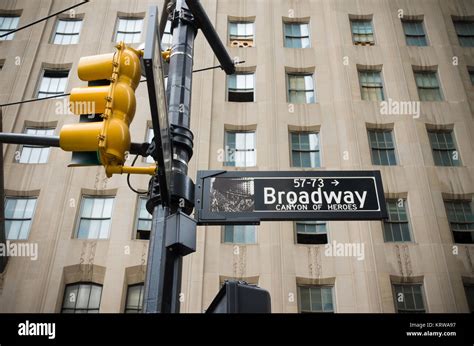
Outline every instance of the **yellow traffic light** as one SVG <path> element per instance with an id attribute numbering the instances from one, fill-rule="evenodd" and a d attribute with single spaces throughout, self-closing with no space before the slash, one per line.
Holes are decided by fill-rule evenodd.
<path id="1" fill-rule="evenodd" d="M 128 47 L 122 42 L 117 45 L 115 53 L 80 58 L 78 69 L 78 75 L 81 80 L 90 82 L 107 80 L 111 81 L 109 85 L 105 85 L 74 88 L 70 95 L 70 108 L 73 113 L 79 115 L 84 114 L 84 110 L 93 108 L 93 114 L 101 114 L 103 121 L 99 122 L 90 122 L 75 124 L 64 125 L 60 133 L 60 145 L 63 150 L 77 152 L 96 152 L 100 163 L 104 166 L 108 177 L 114 174 L 127 173 L 154 174 L 155 166 L 136 169 L 139 167 L 123 167 L 131 143 L 129 127 L 135 115 L 136 105 L 135 90 L 139 83 L 141 75 L 140 62 L 141 51 Z"/>

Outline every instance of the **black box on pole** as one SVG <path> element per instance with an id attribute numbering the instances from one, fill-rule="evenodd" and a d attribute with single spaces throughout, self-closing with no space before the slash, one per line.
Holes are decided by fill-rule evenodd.
<path id="1" fill-rule="evenodd" d="M 243 281 L 225 281 L 223 286 L 214 299 L 205 313 L 271 313 L 271 300 L 269 292 L 254 285 L 250 285 Z"/>

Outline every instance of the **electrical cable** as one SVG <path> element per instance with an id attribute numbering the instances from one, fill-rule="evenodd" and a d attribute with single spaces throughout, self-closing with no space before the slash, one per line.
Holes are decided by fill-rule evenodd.
<path id="1" fill-rule="evenodd" d="M 130 174 L 131 173 L 127 174 L 127 184 L 130 189 L 134 192 L 139 195 L 145 195 L 149 193 L 147 192 L 141 192 L 135 189 L 131 186 L 130 179 Z M 132 162 L 131 166 L 133 167 L 135 164 L 139 156 L 140 155 L 136 155 L 133 161 Z"/>
<path id="2" fill-rule="evenodd" d="M 0 38 L 4 37 L 24 29 L 41 22 L 57 15 L 89 2 L 89 0 L 84 0 L 83 2 L 72 6 L 60 11 L 43 18 L 28 24 L 24 26 L 10 31 L 1 35 L 0 34 Z"/>
<path id="3" fill-rule="evenodd" d="M 20 101 L 13 102 L 4 104 L 0 104 L 0 107 L 4 107 L 9 106 L 26 103 L 50 99 L 61 97 L 68 96 L 71 94 L 69 93 L 64 93 L 66 94 L 61 94 L 47 97 L 32 99 Z M 200 72 L 218 68 L 222 68 L 220 64 L 215 66 L 209 67 L 196 70 L 193 70 L 193 74 L 195 72 Z M 236 65 L 239 64 L 245 63 L 245 61 L 240 61 L 235 63 Z M 139 83 L 146 82 L 146 79 L 142 79 Z M 165 76 L 166 79 L 169 76 Z"/>

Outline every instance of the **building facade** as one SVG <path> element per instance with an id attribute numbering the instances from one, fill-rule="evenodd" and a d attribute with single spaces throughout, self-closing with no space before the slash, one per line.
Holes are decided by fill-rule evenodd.
<path id="1" fill-rule="evenodd" d="M 196 146 L 189 173 L 194 178 L 197 170 L 381 170 L 390 218 L 386 221 L 265 222 L 258 226 L 198 226 L 196 252 L 184 258 L 181 300 L 181 312 L 204 312 L 226 279 L 238 278 L 266 289 L 271 293 L 273 312 L 468 312 L 474 310 L 474 223 L 472 202 L 474 190 L 474 2 L 465 0 L 205 0 L 201 1 L 232 57 L 241 62 L 234 77 L 218 69 L 194 73 L 191 121 Z M 143 291 L 151 216 L 144 210 L 144 201 L 127 187 L 125 175 L 107 179 L 102 167 L 68 168 L 71 154 L 55 148 L 4 145 L 5 205 L 6 233 L 10 248 L 29 250 L 21 256 L 12 255 L 0 281 L 0 312 L 139 312 Z M 54 96 L 86 84 L 76 76 L 79 57 L 112 52 L 116 41 L 123 40 L 136 47 L 144 41 L 147 6 L 163 3 L 149 0 L 96 0 L 0 39 L 0 103 Z M 1 107 L 3 131 L 58 135 L 62 125 L 79 121 L 68 109 L 66 97 Z M 71 0 L 4 0 L 0 2 L 0 35 L 77 3 Z M 131 129 L 133 142 L 149 140 L 151 124 L 146 86 L 144 82 L 137 88 L 137 111 Z M 194 69 L 218 65 L 201 32 L 196 38 Z M 132 185 L 143 192 L 148 186 L 148 176 L 131 176 Z M 167 35 L 164 46 L 171 42 Z"/>

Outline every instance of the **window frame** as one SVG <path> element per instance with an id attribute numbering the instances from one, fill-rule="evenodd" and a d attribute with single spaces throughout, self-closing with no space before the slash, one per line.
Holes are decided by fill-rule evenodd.
<path id="1" fill-rule="evenodd" d="M 283 44 L 284 48 L 295 49 L 303 49 L 312 48 L 312 42 L 310 22 L 309 21 L 293 22 L 285 22 L 284 20 L 283 25 Z M 307 27 L 308 35 L 292 36 L 294 35 L 287 35 L 286 30 L 286 26 L 289 25 L 289 26 L 296 25 L 307 25 Z M 298 42 L 302 43 L 305 38 L 309 39 L 308 40 L 308 45 L 307 47 L 303 47 L 301 43 L 301 47 L 291 47 L 286 44 L 288 43 L 287 39 L 300 39 Z M 300 30 L 301 32 L 301 27 Z"/>
<path id="2" fill-rule="evenodd" d="M 60 95 L 65 94 L 68 86 L 69 79 L 70 69 L 58 69 L 42 68 L 37 89 L 35 93 L 35 98 L 41 99 L 56 96 L 56 98 L 62 98 L 66 96 L 63 96 L 60 97 L 56 95 Z M 46 91 L 41 90 L 44 78 L 59 79 L 58 84 L 58 88 L 62 81 L 65 80 L 64 90 L 61 92 L 53 92 L 49 90 L 51 83 L 50 79 L 48 86 L 48 90 Z M 63 75 L 67 73 L 66 77 L 59 75 Z M 45 96 L 41 96 L 42 93 Z M 57 75 L 59 76 L 53 76 Z"/>
<path id="3" fill-rule="evenodd" d="M 79 212 L 75 226 L 73 239 L 82 240 L 93 240 L 97 241 L 104 240 L 109 240 L 111 235 L 112 227 L 112 221 L 116 195 L 106 195 L 102 196 L 85 194 L 81 196 Z M 82 217 L 84 206 L 83 201 L 86 199 L 113 199 L 111 210 L 111 214 L 109 218 L 102 218 Z M 109 226 L 107 232 L 107 238 L 99 238 L 101 237 L 93 238 L 88 237 L 86 238 L 78 238 L 81 222 L 82 219 L 86 219 L 90 221 L 97 220 L 99 221 L 110 220 Z M 90 234 L 90 230 L 88 230 L 88 235 Z M 100 237 L 100 229 L 98 235 Z M 105 201 L 104 204 L 105 207 Z M 103 208 L 102 211 L 103 213 Z"/>
<path id="4" fill-rule="evenodd" d="M 223 166 L 228 167 L 242 167 L 240 168 L 257 167 L 257 141 L 256 130 L 224 130 L 224 140 L 225 156 Z M 237 137 L 235 139 L 235 147 L 231 148 L 229 144 L 228 137 L 229 134 L 235 134 L 236 137 L 238 134 L 248 134 L 252 132 L 254 139 L 253 137 L 254 146 L 252 149 L 248 149 L 246 144 L 245 145 L 246 149 L 236 149 L 237 143 Z M 236 157 L 237 152 L 245 152 L 245 165 L 236 165 L 237 162 Z M 254 157 L 253 156 L 253 161 L 256 165 L 247 165 L 247 162 L 249 162 L 247 155 L 250 155 L 247 153 L 253 153 Z M 229 155 L 233 154 L 234 161 L 229 161 Z M 247 139 L 245 139 L 245 143 L 247 144 Z M 249 161 L 252 162 L 252 160 Z"/>
<path id="5" fill-rule="evenodd" d="M 290 159 L 290 167 L 294 168 L 311 169 L 322 168 L 322 152 L 321 147 L 320 130 L 316 131 L 290 131 L 289 134 Z M 316 135 L 317 144 L 316 149 L 293 149 L 293 135 L 295 134 L 299 136 L 303 134 L 308 136 L 312 134 Z M 309 166 L 311 167 L 301 166 L 303 165 L 297 166 L 294 165 L 294 151 L 300 153 L 309 153 L 316 152 L 316 158 L 318 158 L 317 163 L 315 167 Z M 300 137 L 297 142 L 301 143 Z M 300 157 L 300 163 L 301 161 L 301 155 Z M 308 142 L 309 144 L 309 137 Z M 311 154 L 310 157 L 311 159 Z"/>
<path id="6" fill-rule="evenodd" d="M 297 104 L 301 105 L 310 104 L 317 104 L 316 93 L 316 81 L 314 76 L 314 72 L 297 73 L 293 72 L 286 72 L 286 85 L 287 99 L 287 103 L 292 104 Z M 305 89 L 291 89 L 291 78 L 302 78 L 304 79 Z M 305 102 L 295 102 L 291 100 L 291 92 L 300 93 L 304 93 Z M 310 77 L 312 81 L 312 89 L 306 89 L 306 81 L 305 77 Z M 308 102 L 307 95 L 305 94 L 313 92 L 312 93 L 313 102 Z"/>
<path id="7" fill-rule="evenodd" d="M 61 307 L 60 314 L 67 313 L 69 312 L 64 312 L 64 310 L 74 310 L 69 313 L 76 313 L 77 310 L 84 310 L 88 313 L 91 313 L 90 310 L 97 310 L 96 314 L 99 313 L 102 300 L 103 288 L 103 284 L 99 284 L 94 282 L 78 281 L 80 282 L 75 282 L 67 284 L 64 287 L 63 294 L 63 298 L 61 303 Z M 77 303 L 79 294 L 79 290 L 81 285 L 88 285 L 90 286 L 88 299 L 87 308 L 83 309 L 84 308 L 77 309 Z M 66 292 L 68 287 L 77 285 L 77 293 L 76 300 L 74 303 L 74 308 L 64 308 L 64 302 L 66 298 Z M 93 309 L 89 307 L 90 299 L 91 298 L 92 286 L 100 287 L 100 296 L 99 300 L 98 307 Z"/>
<path id="8" fill-rule="evenodd" d="M 230 75 L 226 76 L 226 91 L 227 89 L 226 97 L 226 101 L 228 102 L 232 102 L 251 103 L 256 101 L 256 73 L 254 72 L 240 72 L 236 71 L 233 75 Z M 230 78 L 235 75 L 236 83 L 236 87 L 238 84 L 237 80 L 239 75 L 241 76 L 245 76 L 247 80 L 247 76 L 252 76 L 253 80 L 252 87 L 252 89 L 245 88 L 241 89 L 237 87 L 236 88 L 232 88 L 233 90 L 232 92 L 231 89 L 229 85 L 230 83 Z M 243 93 L 241 94 L 253 92 L 252 93 L 252 101 L 240 101 L 230 100 L 230 94 L 231 92 L 236 93 Z M 247 81 L 244 83 L 247 84 Z"/>
<path id="9" fill-rule="evenodd" d="M 428 313 L 428 307 L 426 303 L 425 293 L 424 288 L 424 284 L 422 283 L 391 283 L 395 313 Z M 423 305 L 423 311 L 420 309 L 416 309 L 412 310 L 406 308 L 406 303 L 405 305 L 405 309 L 401 310 L 398 307 L 398 299 L 397 295 L 396 286 L 405 287 L 410 286 L 412 287 L 413 299 L 416 308 L 416 305 L 414 295 L 413 286 L 419 286 Z M 404 294 L 403 289 L 400 293 Z M 407 301 L 405 300 L 404 304 Z"/>
<path id="10" fill-rule="evenodd" d="M 392 243 L 396 244 L 403 243 L 413 243 L 415 242 L 412 230 L 411 219 L 409 211 L 408 202 L 408 198 L 386 198 L 386 205 L 388 218 L 383 220 L 382 221 L 382 231 L 383 235 L 384 243 Z M 395 240 L 394 234 L 394 230 L 391 226 L 396 224 L 399 225 L 406 224 L 408 231 L 409 240 L 403 239 L 403 233 L 400 228 L 400 236 L 401 240 Z M 397 214 L 398 220 L 396 221 L 392 220 L 391 217 L 389 203 L 395 203 L 397 208 Z M 400 199 L 403 199 L 404 212 L 406 216 L 406 221 L 400 221 L 400 209 L 398 205 Z M 386 227 L 389 226 L 391 234 L 391 240 L 387 239 L 386 234 Z"/>
<path id="11" fill-rule="evenodd" d="M 408 46 L 420 47 L 424 47 L 429 46 L 429 42 L 425 24 L 424 23 L 424 19 L 403 19 L 402 17 L 401 21 L 407 47 Z M 420 25 L 423 32 L 423 35 L 419 34 L 411 34 L 407 33 L 406 29 L 405 24 L 418 24 Z M 409 44 L 409 38 L 415 38 L 417 39 L 424 38 L 425 44 L 423 45 L 419 45 Z"/>
<path id="12" fill-rule="evenodd" d="M 376 45 L 375 27 L 374 25 L 373 18 L 367 19 L 350 19 L 351 38 L 353 45 L 360 46 L 368 46 L 366 45 L 372 46 Z M 368 34 L 354 33 L 354 23 L 362 23 L 367 21 L 370 25 L 372 31 L 371 33 L 372 37 L 372 41 L 356 41 L 355 39 L 355 35 L 370 35 L 370 33 Z"/>
<path id="13" fill-rule="evenodd" d="M 135 308 L 128 308 L 129 296 L 129 290 L 131 287 L 135 287 L 139 286 L 141 287 L 139 296 L 139 300 L 138 303 L 140 303 L 140 296 L 143 304 L 144 299 L 144 282 L 139 282 L 141 283 L 138 283 L 127 285 L 126 296 L 124 308 L 124 312 L 122 312 L 126 314 L 129 313 L 141 313 L 143 310 L 143 305 L 141 307 Z"/>
<path id="14" fill-rule="evenodd" d="M 2 35 L 17 29 L 20 22 L 21 15 L 17 14 L 13 14 L 4 13 L 0 14 L 0 20 L 4 18 L 5 22 L 6 18 L 10 18 L 17 19 L 15 27 L 7 28 L 9 29 L 4 29 L 0 27 L 0 35 Z M 12 33 L 8 35 L 0 38 L 0 41 L 12 41 L 15 37 L 15 33 Z"/>
<path id="15" fill-rule="evenodd" d="M 358 75 L 361 98 L 362 101 L 377 102 L 381 102 L 386 100 L 386 96 L 385 87 L 382 69 L 358 69 Z M 364 82 L 366 85 L 363 84 L 362 79 L 362 75 L 365 75 L 365 80 L 369 79 L 371 73 L 373 78 L 375 79 L 374 74 L 376 74 L 379 76 L 376 78 L 380 79 L 380 86 L 371 86 L 369 82 Z M 369 90 L 375 90 L 381 92 L 381 99 L 379 99 L 379 95 L 376 91 L 377 100 L 372 100 L 370 97 L 371 93 L 370 94 Z M 364 95 L 367 95 L 368 98 L 364 98 Z"/>
<path id="16" fill-rule="evenodd" d="M 474 224 L 474 215 L 473 206 L 474 202 L 472 200 L 462 199 L 445 199 L 443 201 L 446 215 L 450 229 L 452 238 L 454 244 L 474 244 L 474 226 L 471 231 L 467 230 L 457 229 L 456 230 L 453 228 L 453 224 L 460 225 L 465 225 Z M 448 210 L 448 204 L 453 206 L 454 214 L 457 214 L 458 210 L 455 210 L 455 204 L 461 204 L 463 216 L 466 221 L 454 220 L 450 219 L 450 214 Z M 471 233 L 472 242 L 460 242 L 456 241 L 456 238 L 454 232 Z M 467 204 L 471 214 L 473 221 L 471 222 L 467 221 L 469 217 L 469 214 L 467 214 L 465 208 L 465 204 Z"/>
<path id="17" fill-rule="evenodd" d="M 138 237 L 138 233 L 139 231 L 144 232 L 148 232 L 150 237 L 151 231 L 151 226 L 149 231 L 145 230 L 139 230 L 138 225 L 139 227 L 140 221 L 141 220 L 150 221 L 151 223 L 152 219 L 152 215 L 150 215 L 147 210 L 147 212 L 150 216 L 150 218 L 146 219 L 140 218 L 140 214 L 141 210 L 140 206 L 141 206 L 143 200 L 147 201 L 146 197 L 142 196 L 138 196 L 137 201 L 136 214 L 134 226 L 134 238 L 132 239 L 139 240 L 149 240 L 149 236 L 148 239 L 144 238 L 140 238 Z M 146 211 L 146 206 L 145 209 Z"/>
<path id="18" fill-rule="evenodd" d="M 312 285 L 304 284 L 297 284 L 298 304 L 298 312 L 301 313 L 336 313 L 335 284 Z M 331 295 L 332 311 L 324 311 L 322 299 L 323 295 L 321 290 L 321 301 L 322 311 L 312 311 L 311 294 L 311 289 L 315 288 L 320 288 L 318 289 L 327 288 L 331 288 Z M 302 310 L 302 299 L 301 288 L 305 289 L 309 289 L 308 293 L 310 298 L 310 310 Z"/>
<path id="19" fill-rule="evenodd" d="M 440 81 L 438 70 L 434 71 L 430 70 L 426 71 L 422 70 L 415 70 L 413 71 L 414 75 L 415 83 L 417 89 L 418 97 L 420 102 L 441 102 L 445 101 L 444 93 L 442 89 L 441 80 Z M 419 86 L 417 79 L 417 75 L 432 75 L 436 78 L 433 79 L 437 82 L 437 87 Z M 433 100 L 422 99 L 420 92 L 420 88 L 422 90 L 438 90 L 439 95 L 439 99 Z"/>
<path id="20" fill-rule="evenodd" d="M 326 221 L 305 221 L 299 220 L 293 222 L 295 240 L 295 244 L 298 245 L 321 245 L 328 244 L 330 243 L 328 226 L 328 222 Z M 303 235 L 318 236 L 325 236 L 326 240 L 325 242 L 316 242 L 312 243 L 308 242 L 299 242 L 298 240 L 298 236 L 299 234 Z M 317 230 L 319 225 L 324 225 L 325 231 L 325 233 L 311 232 L 298 232 L 298 224 L 301 224 L 305 225 L 305 230 L 307 225 L 315 225 L 316 227 L 316 232 Z"/>
<path id="21" fill-rule="evenodd" d="M 80 37 L 83 26 L 83 18 L 78 18 L 77 16 L 73 18 L 66 17 L 68 18 L 58 18 L 55 23 L 53 34 L 51 38 L 50 43 L 56 45 L 75 45 L 79 44 Z M 72 33 L 63 32 L 59 33 L 58 31 L 60 23 L 61 22 L 70 23 L 80 23 L 78 32 L 70 32 Z M 77 36 L 77 42 L 73 43 L 63 43 L 64 39 L 64 37 L 74 37 L 72 36 Z M 61 43 L 55 43 L 57 34 L 62 36 L 61 41 Z M 75 24 L 74 24 L 74 28 L 73 29 L 75 28 Z"/>
<path id="22" fill-rule="evenodd" d="M 454 129 L 444 129 L 434 130 L 428 129 L 427 132 L 433 159 L 434 165 L 437 167 L 458 167 L 462 166 L 461 156 L 459 151 L 454 133 Z M 452 147 L 444 149 L 434 147 L 433 137 L 436 137 L 436 144 L 440 144 L 438 135 L 443 134 L 446 140 L 446 135 L 451 135 Z M 435 152 L 439 153 L 439 159 L 441 159 L 441 163 L 444 163 L 443 157 L 444 158 L 443 154 L 448 156 L 450 165 L 441 164 L 436 158 Z M 452 155 L 454 152 L 458 152 L 458 159 L 453 161 Z M 453 164 L 454 161 L 458 164 Z M 446 146 L 447 145 L 447 141 L 445 141 Z"/>
<path id="23" fill-rule="evenodd" d="M 242 246 L 251 245 L 256 245 L 258 244 L 257 233 L 257 227 L 254 225 L 225 225 L 221 227 L 221 244 L 236 245 L 244 245 Z M 244 242 L 236 242 L 235 239 L 236 227 L 244 227 L 243 232 L 243 236 Z M 233 228 L 232 233 L 232 241 L 226 241 L 226 229 L 227 227 L 231 227 Z M 253 227 L 253 236 L 254 242 L 249 242 L 247 241 L 248 231 L 247 227 Z"/>
<path id="24" fill-rule="evenodd" d="M 117 18 L 114 32 L 113 37 L 113 42 L 115 43 L 119 43 L 118 38 L 119 34 L 123 34 L 124 36 L 129 35 L 133 35 L 134 39 L 139 33 L 139 36 L 138 41 L 128 42 L 127 41 L 123 40 L 125 44 L 131 45 L 140 43 L 142 40 L 145 23 L 145 21 L 143 17 L 126 16 L 117 16 Z M 119 31 L 120 23 L 121 20 L 126 21 L 140 21 L 142 22 L 140 31 Z M 126 22 L 125 27 L 127 27 L 128 23 L 127 24 Z M 135 23 L 134 26 L 136 25 Z"/>
<path id="25" fill-rule="evenodd" d="M 31 233 L 32 228 L 38 202 L 38 196 L 29 196 L 25 197 L 21 196 L 10 196 L 6 195 L 5 198 L 4 214 L 5 228 L 5 239 L 8 240 L 16 240 L 14 241 L 28 240 Z M 26 206 L 22 213 L 22 218 L 13 218 L 7 217 L 7 206 L 8 200 L 15 200 L 15 208 L 16 206 L 16 201 L 21 200 L 27 200 L 26 204 L 30 200 L 34 200 L 34 204 L 32 213 L 30 218 L 25 218 Z M 11 231 L 10 229 L 7 229 L 7 222 L 12 222 L 16 221 L 20 221 L 21 225 L 18 231 L 18 236 L 15 238 L 10 238 L 9 235 Z M 25 238 L 20 238 L 21 230 L 25 221 L 30 222 L 28 227 L 27 234 Z"/>
<path id="26" fill-rule="evenodd" d="M 469 301 L 469 295 L 468 290 L 472 290 L 472 297 L 474 298 L 474 283 L 468 283 L 464 282 L 463 285 L 466 297 L 467 305 L 470 313 L 474 313 L 474 300 L 473 301 Z"/>
<path id="27" fill-rule="evenodd" d="M 14 163 L 25 164 L 47 164 L 51 152 L 50 147 L 46 146 L 26 144 L 19 145 L 20 158 L 18 160 L 14 159 Z M 22 162 L 23 152 L 24 148 L 28 148 L 32 151 L 35 149 L 44 150 L 42 149 L 47 149 L 46 161 L 42 162 L 29 162 L 29 160 L 26 162 Z M 32 126 L 25 126 L 23 133 L 26 134 L 38 134 L 36 133 L 28 133 L 28 130 L 43 130 L 47 131 L 45 135 L 53 135 L 56 129 L 54 127 L 50 127 L 44 126 L 46 127 Z M 31 158 L 31 151 L 28 157 Z M 37 157 L 41 158 L 42 154 Z"/>
<path id="28" fill-rule="evenodd" d="M 228 40 L 228 44 L 231 45 L 233 40 L 234 41 L 245 41 L 251 43 L 251 45 L 244 47 L 246 48 L 250 48 L 255 46 L 256 44 L 256 32 L 255 19 L 253 20 L 249 19 L 247 20 L 243 19 L 245 20 L 228 20 L 227 31 L 228 29 L 228 34 L 227 36 Z M 231 27 L 234 23 L 235 25 L 242 24 L 252 24 L 252 38 L 246 38 L 251 35 L 239 35 L 234 37 L 236 38 L 232 38 Z M 238 31 L 238 26 L 237 28 L 237 33 Z"/>
<path id="29" fill-rule="evenodd" d="M 371 157 L 371 161 L 372 165 L 377 166 L 395 166 L 399 165 L 394 133 L 394 129 L 374 129 L 368 128 L 367 130 L 370 153 Z M 392 148 L 384 147 L 379 146 L 374 148 L 373 143 L 371 138 L 371 134 L 374 134 L 376 136 L 382 132 L 384 135 L 384 146 L 387 142 L 385 140 L 385 134 L 389 133 L 391 137 L 392 144 Z M 374 150 L 379 153 L 378 157 L 381 158 L 381 152 L 385 152 L 388 164 L 383 164 L 381 160 L 375 162 Z M 386 152 L 393 151 L 394 162 L 393 165 L 390 161 L 390 155 Z M 377 146 L 379 144 L 378 137 L 376 139 Z"/>
<path id="30" fill-rule="evenodd" d="M 458 42 L 461 47 L 465 47 L 469 48 L 474 47 L 474 20 L 461 18 L 459 19 L 452 19 L 456 35 L 458 39 Z M 464 23 L 472 25 L 471 29 L 473 33 L 472 35 L 460 34 L 458 28 L 457 24 L 464 24 Z M 464 45 L 461 38 L 470 38 L 470 39 L 473 43 L 473 45 Z"/>

